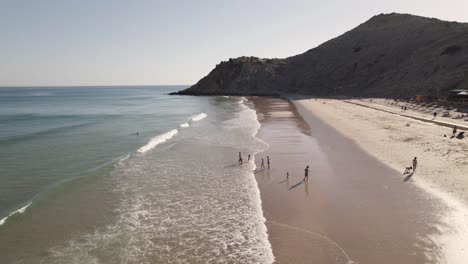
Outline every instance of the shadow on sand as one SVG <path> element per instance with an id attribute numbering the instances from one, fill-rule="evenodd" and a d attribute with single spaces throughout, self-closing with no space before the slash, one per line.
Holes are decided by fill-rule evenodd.
<path id="1" fill-rule="evenodd" d="M 294 185 L 289 188 L 289 190 L 291 190 L 301 185 L 306 182 L 305 180 L 301 180 L 301 181 Z"/>
<path id="2" fill-rule="evenodd" d="M 223 167 L 223 169 L 234 167 L 241 166 L 240 164 L 236 163 L 237 164 L 228 165 L 230 166 Z"/>
<path id="3" fill-rule="evenodd" d="M 403 181 L 405 182 L 409 181 L 414 174 L 414 172 L 409 173 L 411 174 L 407 174 Z"/>
<path id="4" fill-rule="evenodd" d="M 253 171 L 254 174 L 267 170 L 268 169 L 264 168 L 262 169 L 258 169 Z"/>

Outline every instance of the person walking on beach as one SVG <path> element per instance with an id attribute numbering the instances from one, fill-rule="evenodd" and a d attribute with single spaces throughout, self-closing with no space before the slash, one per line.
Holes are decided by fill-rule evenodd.
<path id="1" fill-rule="evenodd" d="M 309 171 L 309 167 L 308 165 L 305 169 L 305 176 L 303 181 L 307 181 L 308 179 Z"/>
<path id="2" fill-rule="evenodd" d="M 269 170 L 270 168 L 270 159 L 268 155 L 267 157 L 267 164 Z"/>
<path id="3" fill-rule="evenodd" d="M 242 165 L 243 164 L 243 160 L 241 154 L 241 152 L 239 152 L 239 160 L 238 161 L 239 165 Z"/>
<path id="4" fill-rule="evenodd" d="M 266 168 L 265 167 L 264 163 L 264 159 L 262 157 L 261 168 L 262 169 Z"/>
<path id="5" fill-rule="evenodd" d="M 414 157 L 413 162 L 413 167 L 412 165 L 413 171 L 414 173 L 417 167 L 418 161 L 417 162 L 417 157 Z"/>
<path id="6" fill-rule="evenodd" d="M 453 129 L 452 137 L 453 139 L 456 135 L 457 131 L 457 126 L 454 126 Z"/>
<path id="7" fill-rule="evenodd" d="M 434 112 L 433 115 L 433 120 L 436 118 L 437 114 L 437 112 Z"/>
<path id="8" fill-rule="evenodd" d="M 251 156 L 252 155 L 248 154 L 248 162 L 250 162 Z"/>
<path id="9" fill-rule="evenodd" d="M 289 177 L 289 172 L 287 172 L 286 174 L 287 180 Z"/>

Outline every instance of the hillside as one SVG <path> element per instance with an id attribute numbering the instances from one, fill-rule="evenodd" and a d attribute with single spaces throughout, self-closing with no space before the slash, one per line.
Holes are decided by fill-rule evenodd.
<path id="1" fill-rule="evenodd" d="M 380 14 L 346 33 L 302 54 L 284 59 L 261 59 L 253 57 L 242 57 L 221 62 L 208 75 L 186 90 L 178 92 L 178 94 L 205 95 L 258 95 L 305 94 L 325 96 L 330 95 L 367 96 L 381 97 L 400 96 L 406 97 L 417 94 L 444 95 L 449 89 L 468 89 L 468 24 L 443 21 L 436 19 L 403 14 Z"/>

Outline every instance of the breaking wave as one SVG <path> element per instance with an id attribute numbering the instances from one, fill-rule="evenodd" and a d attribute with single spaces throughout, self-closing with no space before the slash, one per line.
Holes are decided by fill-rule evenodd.
<path id="1" fill-rule="evenodd" d="M 11 213 L 7 216 L 2 219 L 0 219 L 0 226 L 1 226 L 5 223 L 8 218 L 18 213 L 23 214 L 26 210 L 31 204 L 33 202 L 29 202 L 29 203 L 17 210 Z"/>
<path id="2" fill-rule="evenodd" d="M 158 145 L 170 139 L 175 136 L 178 132 L 178 130 L 176 129 L 174 129 L 168 132 L 157 136 L 153 138 L 145 145 L 139 149 L 138 148 L 138 152 L 143 153 L 144 153 L 152 149 Z"/>
<path id="3" fill-rule="evenodd" d="M 200 114 L 197 114 L 191 117 L 190 120 L 195 122 L 198 121 L 199 121 L 207 117 L 207 114 L 203 113 L 198 113 Z"/>

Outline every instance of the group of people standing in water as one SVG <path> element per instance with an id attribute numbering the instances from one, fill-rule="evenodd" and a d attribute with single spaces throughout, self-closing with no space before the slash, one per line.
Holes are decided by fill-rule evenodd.
<path id="1" fill-rule="evenodd" d="M 309 166 L 306 166 L 304 174 L 304 178 L 303 181 L 307 181 L 308 180 L 309 170 Z M 239 152 L 239 156 L 238 163 L 239 165 L 243 165 L 243 160 L 241 152 Z M 265 169 L 264 157 L 263 159 L 262 157 L 260 169 Z M 270 169 L 270 158 L 271 157 L 267 156 L 267 168 Z M 248 162 L 250 162 L 251 158 L 251 156 L 252 155 L 248 154 Z M 289 178 L 289 172 L 287 172 L 286 175 L 287 178 Z"/>
<path id="2" fill-rule="evenodd" d="M 243 160 L 241 152 L 239 152 L 239 155 L 238 164 L 241 165 L 243 164 Z M 268 155 L 267 157 L 267 166 L 269 170 L 270 167 L 270 159 Z M 264 160 L 262 157 L 261 168 L 261 169 L 265 169 L 265 165 Z M 248 154 L 248 162 L 250 162 L 251 158 L 251 156 L 252 155 Z"/>
<path id="3" fill-rule="evenodd" d="M 243 160 L 241 152 L 239 152 L 239 155 L 238 164 L 241 165 L 243 164 Z M 262 157 L 261 168 L 261 169 L 265 169 L 264 159 Z M 267 164 L 269 170 L 270 167 L 270 159 L 268 155 L 267 157 Z M 248 155 L 248 161 L 249 163 L 251 159 L 251 155 L 249 153 Z"/>

